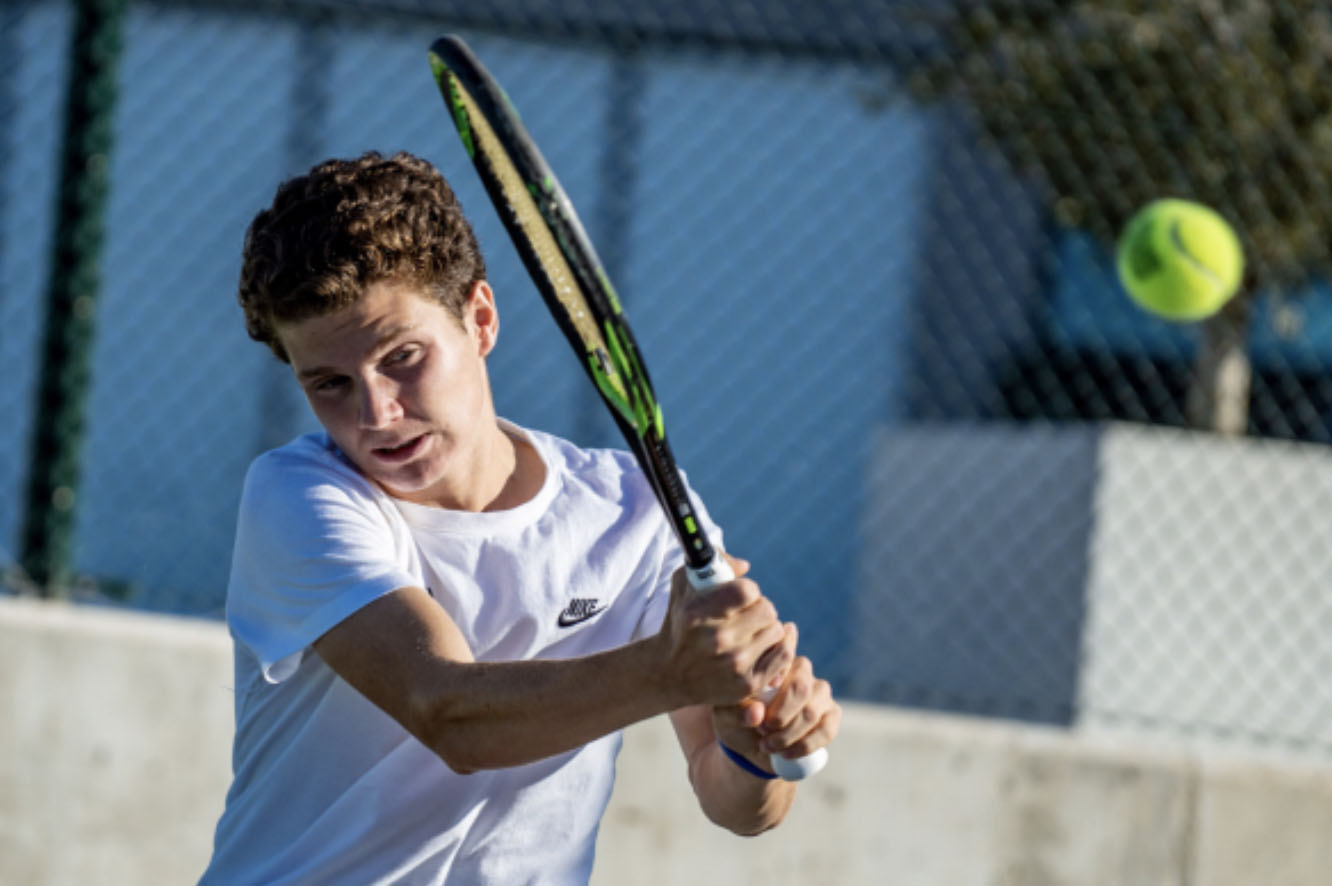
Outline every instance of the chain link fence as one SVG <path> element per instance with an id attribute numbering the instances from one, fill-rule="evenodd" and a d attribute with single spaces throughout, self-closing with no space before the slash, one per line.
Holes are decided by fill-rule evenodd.
<path id="1" fill-rule="evenodd" d="M 407 149 L 432 160 L 455 184 L 487 254 L 504 324 L 490 368 L 501 414 L 589 445 L 615 445 L 617 435 L 539 302 L 453 135 L 424 58 L 432 37 L 459 31 L 507 89 L 577 206 L 622 296 L 652 367 L 680 463 L 785 616 L 800 622 L 803 648 L 848 697 L 1089 728 L 1134 728 L 1332 756 L 1332 598 L 1324 591 L 1332 498 L 1332 296 L 1328 289 L 1332 164 L 1332 13 L 1315 0 L 1131 0 L 635 2 L 508 0 L 493 2 L 161 2 L 130 2 L 123 17 L 88 392 L 72 512 L 73 593 L 82 598 L 182 614 L 220 616 L 240 481 L 252 456 L 315 426 L 286 370 L 245 336 L 234 294 L 243 229 L 280 180 L 327 156 Z M 42 330 L 53 271 L 63 116 L 78 4 L 0 1 L 0 481 L 0 562 L 13 589 L 34 591 L 21 569 L 33 433 L 49 404 L 39 392 Z M 1112 240 L 1135 208 L 1164 195 L 1200 199 L 1239 229 L 1250 267 L 1241 296 L 1206 324 L 1170 325 L 1133 307 L 1114 280 Z M 1249 370 L 1239 433 L 1218 433 L 1205 358 L 1213 342 L 1230 339 Z"/>

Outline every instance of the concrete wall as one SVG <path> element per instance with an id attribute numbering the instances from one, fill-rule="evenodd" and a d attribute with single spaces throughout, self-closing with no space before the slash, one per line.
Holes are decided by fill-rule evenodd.
<path id="1" fill-rule="evenodd" d="M 1039 426 L 994 423 L 885 429 L 876 442 L 860 545 L 861 558 L 852 643 L 857 697 L 964 713 L 985 713 L 1047 723 L 1201 737 L 1239 749 L 1279 748 L 1332 764 L 1332 647 L 1325 629 L 1332 621 L 1332 543 L 1332 449 L 1323 446 L 1120 424 Z"/>
<path id="2" fill-rule="evenodd" d="M 617 790 L 600 835 L 594 885 L 849 884 L 1092 886 L 1327 886 L 1332 859 L 1332 769 L 1276 757 L 1226 756 L 1196 748 L 1083 736 L 1064 730 L 853 705 L 829 768 L 804 788 L 797 809 L 783 828 L 753 840 L 732 837 L 703 822 L 685 785 L 683 760 L 664 717 L 629 730 Z M 224 631 L 215 624 L 0 598 L 0 883 L 133 885 L 191 883 L 206 862 L 213 826 L 227 784 L 231 714 L 229 646 Z"/>
<path id="3" fill-rule="evenodd" d="M 1332 769 L 1283 760 L 1228 756 L 1185 747 L 1154 747 L 1138 742 L 1084 737 L 1051 728 L 853 705 L 829 767 L 802 790 L 801 800 L 783 828 L 752 840 L 737 840 L 701 822 L 681 777 L 683 763 L 667 724 L 650 723 L 629 731 L 622 775 L 600 840 L 594 886 L 631 883 L 649 886 L 892 884 L 899 886 L 959 886 L 965 884 L 1033 886 L 1327 886 L 1332 872 Z"/>
<path id="4" fill-rule="evenodd" d="M 0 884 L 62 884 L 170 884 L 194 882 L 202 872 L 230 774 L 229 751 L 233 722 L 229 639 L 217 624 L 0 598 Z"/>

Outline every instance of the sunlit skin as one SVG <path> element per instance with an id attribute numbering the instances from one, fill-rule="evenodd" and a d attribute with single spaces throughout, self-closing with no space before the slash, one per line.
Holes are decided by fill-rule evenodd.
<path id="1" fill-rule="evenodd" d="M 389 281 L 372 284 L 354 305 L 327 315 L 277 326 L 277 333 L 315 415 L 342 452 L 369 478 L 392 496 L 416 503 L 466 511 L 504 510 L 532 497 L 544 477 L 544 466 L 528 444 L 513 439 L 497 425 L 485 362 L 497 340 L 499 324 L 493 293 L 485 282 L 476 283 L 469 295 L 460 321 L 449 310 L 409 285 Z"/>

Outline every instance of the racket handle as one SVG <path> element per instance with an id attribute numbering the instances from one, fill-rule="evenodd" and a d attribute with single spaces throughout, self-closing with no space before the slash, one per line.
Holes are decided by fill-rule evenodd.
<path id="1" fill-rule="evenodd" d="M 775 754 L 769 756 L 771 768 L 782 779 L 788 781 L 798 781 L 813 775 L 820 771 L 828 761 L 827 748 L 820 748 L 805 756 L 794 760 Z M 735 577 L 734 572 L 726 558 L 717 552 L 710 563 L 699 569 L 685 567 L 691 587 L 697 591 L 704 592 Z M 776 687 L 770 687 L 759 693 L 759 700 L 768 703 L 777 693 Z"/>

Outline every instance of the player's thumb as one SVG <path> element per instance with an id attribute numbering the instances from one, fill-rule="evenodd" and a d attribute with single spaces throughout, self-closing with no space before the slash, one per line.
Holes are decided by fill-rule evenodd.
<path id="1" fill-rule="evenodd" d="M 746 575 L 750 569 L 751 565 L 749 561 L 724 552 L 723 554 L 734 573 L 735 577 L 740 577 Z"/>
<path id="2" fill-rule="evenodd" d="M 763 702 L 757 699 L 748 699 L 738 704 L 741 720 L 745 727 L 755 729 L 763 722 L 766 711 L 766 707 Z"/>

